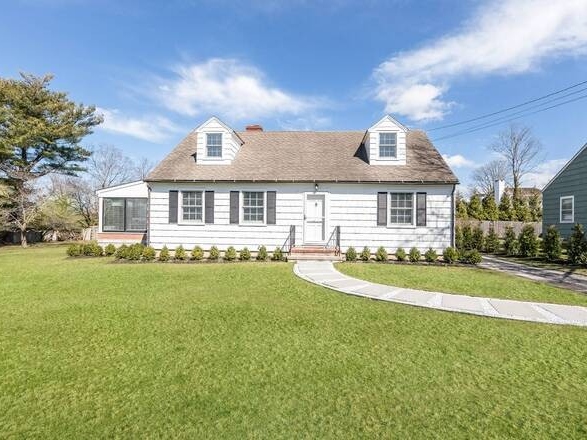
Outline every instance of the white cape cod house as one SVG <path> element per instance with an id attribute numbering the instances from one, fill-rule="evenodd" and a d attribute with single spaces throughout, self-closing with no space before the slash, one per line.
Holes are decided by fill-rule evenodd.
<path id="1" fill-rule="evenodd" d="M 248 126 L 245 131 L 237 132 L 213 116 L 186 136 L 143 182 L 136 182 L 99 191 L 100 213 L 98 239 L 101 243 L 143 241 L 158 249 L 166 245 L 171 249 L 182 244 L 187 250 L 197 245 L 205 249 L 215 246 L 222 250 L 230 246 L 255 250 L 262 244 L 270 250 L 280 246 L 286 250 L 317 246 L 345 251 L 350 246 L 360 249 L 367 245 L 373 251 L 381 245 L 393 253 L 398 247 L 443 250 L 454 242 L 454 195 L 457 178 L 423 132 L 409 130 L 389 115 L 365 131 L 314 132 L 308 131 L 265 131 L 259 126 Z"/>

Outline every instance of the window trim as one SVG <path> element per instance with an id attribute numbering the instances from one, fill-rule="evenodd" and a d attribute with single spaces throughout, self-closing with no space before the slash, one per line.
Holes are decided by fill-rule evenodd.
<path id="1" fill-rule="evenodd" d="M 398 132 L 395 132 L 385 131 L 383 132 L 378 132 L 378 159 L 381 160 L 398 160 Z M 384 146 L 394 146 L 391 144 L 382 144 L 381 141 L 381 135 L 383 135 L 384 134 L 391 134 L 395 135 L 395 155 L 393 156 L 385 156 L 381 155 L 381 147 Z"/>
<path id="2" fill-rule="evenodd" d="M 205 225 L 205 190 L 197 188 L 198 189 L 184 189 L 178 191 L 178 225 Z M 202 192 L 202 220 L 183 220 L 183 192 Z"/>
<path id="3" fill-rule="evenodd" d="M 221 132 L 211 132 L 209 133 L 205 133 L 206 137 L 206 143 L 205 147 L 206 157 L 207 159 L 218 160 L 222 159 L 223 157 L 223 133 Z M 210 155 L 209 152 L 209 147 L 211 146 L 209 143 L 209 136 L 211 135 L 219 135 L 220 137 L 220 155 Z M 214 147 L 218 147 L 218 145 L 213 145 Z"/>
<path id="4" fill-rule="evenodd" d="M 244 190 L 240 190 L 239 199 L 239 225 L 252 226 L 260 227 L 263 226 L 267 226 L 267 190 L 246 189 Z M 244 192 L 255 192 L 263 194 L 263 221 L 259 222 L 245 221 L 244 218 Z"/>
<path id="5" fill-rule="evenodd" d="M 397 190 L 395 191 L 388 191 L 387 200 L 388 205 L 387 210 L 387 228 L 416 228 L 416 205 L 417 207 L 416 198 L 416 191 L 405 191 Z M 412 194 L 412 223 L 391 223 L 391 194 Z"/>
<path id="6" fill-rule="evenodd" d="M 102 213 L 101 218 L 101 233 L 129 233 L 142 234 L 146 233 L 148 229 L 149 211 L 149 205 L 148 198 L 144 197 L 102 197 L 101 209 Z M 140 200 L 145 200 L 147 209 L 146 221 L 146 225 L 145 229 L 133 229 L 131 230 L 127 229 L 127 199 Z M 106 210 L 104 205 L 106 200 L 124 200 L 123 213 L 123 228 L 114 230 L 115 229 L 103 230 L 106 222 Z"/>
<path id="7" fill-rule="evenodd" d="M 561 196 L 559 200 L 559 223 L 564 224 L 570 224 L 574 223 L 574 195 L 569 195 L 571 196 Z M 571 215 L 571 220 L 563 220 L 563 200 L 568 200 L 570 199 L 572 204 Z"/>

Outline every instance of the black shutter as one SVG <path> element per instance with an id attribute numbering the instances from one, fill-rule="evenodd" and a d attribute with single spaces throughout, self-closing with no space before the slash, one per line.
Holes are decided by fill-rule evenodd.
<path id="1" fill-rule="evenodd" d="M 276 192 L 274 191 L 268 191 L 267 194 L 267 224 L 271 224 L 272 225 L 276 224 Z"/>
<path id="2" fill-rule="evenodd" d="M 427 205 L 427 193 L 417 193 L 416 214 L 416 226 L 426 226 L 427 219 L 426 215 Z"/>
<path id="3" fill-rule="evenodd" d="M 205 223 L 208 224 L 213 224 L 214 222 L 214 191 L 205 191 Z"/>
<path id="4" fill-rule="evenodd" d="M 239 222 L 239 191 L 230 191 L 230 224 L 238 224 Z"/>
<path id="5" fill-rule="evenodd" d="M 178 191 L 176 190 L 171 190 L 173 191 L 169 191 L 169 223 L 178 223 Z"/>
<path id="6" fill-rule="evenodd" d="M 387 226 L 387 192 L 378 192 L 377 197 L 377 226 Z"/>

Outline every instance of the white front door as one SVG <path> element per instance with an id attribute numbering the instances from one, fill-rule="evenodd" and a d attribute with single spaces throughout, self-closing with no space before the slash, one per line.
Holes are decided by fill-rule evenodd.
<path id="1" fill-rule="evenodd" d="M 325 196 L 318 194 L 306 194 L 304 232 L 304 243 L 323 243 L 325 239 Z"/>

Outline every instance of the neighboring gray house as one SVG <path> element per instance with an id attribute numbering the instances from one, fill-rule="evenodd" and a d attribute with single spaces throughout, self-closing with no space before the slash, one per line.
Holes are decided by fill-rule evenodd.
<path id="1" fill-rule="evenodd" d="M 563 237 L 569 236 L 575 224 L 580 223 L 587 228 L 587 143 L 579 151 L 555 176 L 543 189 L 543 226 L 544 230 L 551 225 L 555 225 Z"/>

